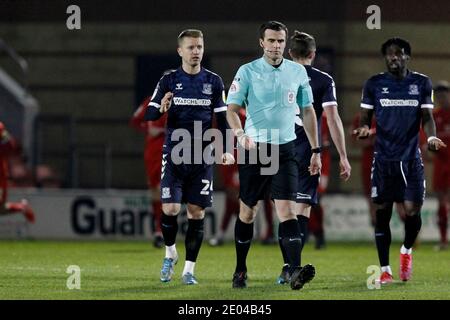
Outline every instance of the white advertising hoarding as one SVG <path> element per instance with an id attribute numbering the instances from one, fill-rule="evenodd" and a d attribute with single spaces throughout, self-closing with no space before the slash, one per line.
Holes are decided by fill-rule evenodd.
<path id="1" fill-rule="evenodd" d="M 19 214 L 0 216 L 0 238 L 16 239 L 20 238 L 43 239 L 113 239 L 140 240 L 152 238 L 152 217 L 150 200 L 147 190 L 60 190 L 13 189 L 10 193 L 10 201 L 18 201 L 22 198 L 28 199 L 36 214 L 36 224 L 28 224 L 23 216 Z M 373 232 L 370 222 L 366 200 L 360 195 L 325 195 L 322 200 L 325 214 L 325 232 L 327 240 L 373 240 Z M 424 204 L 422 211 L 422 227 L 420 239 L 425 240 L 438 240 L 439 236 L 436 220 L 437 200 L 429 197 Z M 223 192 L 214 192 L 214 206 L 207 211 L 205 222 L 205 239 L 211 238 L 219 227 L 224 211 L 225 196 Z M 399 240 L 403 239 L 404 231 L 403 224 L 396 213 L 394 212 L 391 222 L 392 238 Z M 260 237 L 264 232 L 266 224 L 262 212 L 257 217 L 255 224 L 255 238 Z M 186 216 L 182 215 L 178 220 L 181 233 L 185 232 L 187 226 Z M 232 219 L 225 235 L 227 239 L 233 239 L 234 219 Z M 274 216 L 274 229 L 276 234 L 278 220 Z"/>

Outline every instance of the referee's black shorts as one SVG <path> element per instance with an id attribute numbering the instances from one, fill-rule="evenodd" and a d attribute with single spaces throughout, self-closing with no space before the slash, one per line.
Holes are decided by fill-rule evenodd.
<path id="1" fill-rule="evenodd" d="M 279 167 L 275 174 L 269 175 L 261 175 L 261 169 L 271 167 L 270 163 L 265 165 L 261 164 L 259 151 L 258 153 L 257 164 L 249 164 L 249 151 L 245 150 L 245 164 L 239 164 L 240 198 L 247 206 L 252 207 L 256 205 L 259 200 L 262 200 L 269 196 L 275 200 L 289 200 L 296 201 L 298 178 L 298 165 L 296 157 L 295 144 L 293 141 L 285 144 L 279 145 Z M 274 159 L 277 155 L 272 150 L 272 144 L 266 144 L 269 155 Z M 258 150 L 260 150 L 262 143 L 257 143 Z"/>

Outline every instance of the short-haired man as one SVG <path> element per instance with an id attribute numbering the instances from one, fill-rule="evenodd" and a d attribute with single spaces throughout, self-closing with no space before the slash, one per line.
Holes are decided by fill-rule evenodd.
<path id="1" fill-rule="evenodd" d="M 347 158 L 344 130 L 342 122 L 338 112 L 335 85 L 333 78 L 329 74 L 312 67 L 312 63 L 315 57 L 316 51 L 316 43 L 314 37 L 304 32 L 294 31 L 294 35 L 291 37 L 289 53 L 294 62 L 298 63 L 304 66 L 307 72 L 312 89 L 314 101 L 313 104 L 317 119 L 320 133 L 320 125 L 323 111 L 325 112 L 328 127 L 330 131 L 331 137 L 336 147 L 340 157 L 340 176 L 345 182 L 349 179 L 351 172 L 351 167 Z M 295 141 L 296 149 L 299 159 L 299 168 L 298 187 L 296 199 L 297 204 L 296 209 L 297 218 L 302 236 L 302 243 L 304 244 L 308 226 L 311 210 L 311 205 L 318 205 L 318 191 L 320 174 L 311 175 L 308 169 L 310 159 L 312 155 L 311 146 L 301 118 L 299 113 L 296 123 L 296 139 Z M 277 281 L 280 285 L 288 282 L 289 278 L 288 272 L 289 266 L 286 253 L 280 239 L 279 240 L 284 261 L 284 265 L 281 273 Z M 318 141 L 321 142 L 321 136 Z"/>
<path id="2" fill-rule="evenodd" d="M 288 32 L 285 25 L 276 21 L 270 21 L 261 25 L 259 43 L 264 52 L 262 57 L 239 68 L 230 89 L 227 101 L 228 107 L 227 116 L 228 122 L 237 137 L 239 144 L 245 148 L 245 164 L 239 164 L 240 194 L 240 211 L 235 227 L 236 265 L 232 283 L 233 288 L 245 288 L 247 277 L 246 259 L 253 235 L 253 224 L 258 208 L 257 203 L 270 192 L 280 221 L 280 237 L 290 264 L 291 288 L 297 290 L 304 286 L 305 278 L 312 270 L 300 268 L 300 250 L 302 243 L 295 211 L 295 201 L 297 190 L 297 156 L 295 150 L 295 123 L 298 107 L 303 108 L 303 122 L 313 150 L 310 168 L 311 175 L 317 174 L 320 170 L 321 164 L 320 160 L 316 116 L 312 106 L 313 98 L 305 68 L 301 65 L 283 58 Z M 279 161 L 279 167 L 275 173 L 269 174 L 263 170 L 265 165 L 260 152 L 265 149 L 271 151 L 272 161 Z M 238 111 L 246 104 L 247 118 L 244 131 L 239 120 Z M 251 161 L 253 153 L 258 153 L 256 163 Z"/>
<path id="3" fill-rule="evenodd" d="M 203 141 L 204 133 L 212 127 L 212 118 L 215 113 L 220 131 L 225 138 L 227 126 L 226 115 L 226 106 L 224 100 L 224 85 L 219 75 L 201 67 L 204 50 L 203 33 L 199 30 L 189 29 L 182 31 L 178 38 L 178 52 L 183 64 L 177 69 L 166 73 L 160 80 L 147 109 L 146 119 L 154 121 L 159 119 L 164 113 L 168 112 L 166 138 L 163 146 L 161 180 L 161 198 L 163 214 L 161 221 L 162 231 L 166 248 L 166 252 L 160 275 L 160 280 L 165 283 L 171 280 L 178 257 L 175 242 L 178 229 L 177 216 L 180 211 L 181 203 L 187 203 L 188 226 L 185 239 L 186 253 L 186 261 L 182 276 L 183 283 L 189 285 L 198 283 L 194 275 L 194 268 L 203 238 L 205 208 L 211 206 L 212 202 L 213 180 L 213 167 L 202 156 L 205 152 L 211 154 L 210 142 Z M 188 132 L 191 147 L 187 150 L 181 150 L 182 156 L 181 163 L 175 160 L 177 147 L 181 134 Z M 222 164 L 234 164 L 234 157 L 228 153 L 222 153 L 222 150 L 215 150 L 222 158 Z M 195 144 L 201 144 L 201 150 L 196 150 Z M 196 127 L 199 123 L 201 131 L 197 132 Z M 185 157 L 191 161 L 184 161 Z M 196 161 L 200 155 L 200 161 Z"/>
<path id="4" fill-rule="evenodd" d="M 428 138 L 428 149 L 436 151 L 447 146 L 436 135 L 436 129 L 432 114 L 433 104 L 431 97 L 432 91 L 432 85 L 430 79 L 425 75 L 408 70 L 407 64 L 411 56 L 411 47 L 408 41 L 400 38 L 391 38 L 382 44 L 381 51 L 386 63 L 387 72 L 380 73 L 368 79 L 364 86 L 361 107 L 360 127 L 353 132 L 361 139 L 369 137 L 372 117 L 375 113 L 376 121 L 376 134 L 374 160 L 372 167 L 372 184 L 371 197 L 376 206 L 375 239 L 382 273 L 379 280 L 381 284 L 387 284 L 393 281 L 392 271 L 389 262 L 389 250 L 391 242 L 391 235 L 389 223 L 392 215 L 393 202 L 399 202 L 403 204 L 406 213 L 405 222 L 405 235 L 403 244 L 400 250 L 400 277 L 401 281 L 407 281 L 411 278 L 412 270 L 412 247 L 421 228 L 421 221 L 420 212 L 425 196 L 425 189 L 424 168 L 419 147 L 419 133 L 421 124 Z"/>

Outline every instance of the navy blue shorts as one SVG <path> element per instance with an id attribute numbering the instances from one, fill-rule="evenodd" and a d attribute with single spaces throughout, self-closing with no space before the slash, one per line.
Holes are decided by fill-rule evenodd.
<path id="1" fill-rule="evenodd" d="M 296 198 L 296 203 L 304 203 L 312 205 L 318 204 L 318 188 L 319 184 L 320 174 L 315 175 L 311 176 L 308 169 L 312 155 L 310 145 L 308 140 L 302 141 L 296 140 L 296 149 L 298 161 L 298 186 Z"/>
<path id="2" fill-rule="evenodd" d="M 202 164 L 179 164 L 175 165 L 171 160 L 170 153 L 163 153 L 161 175 L 161 199 L 162 203 L 190 203 L 204 208 L 212 206 L 213 180 L 213 169 L 212 165 Z"/>
<path id="3" fill-rule="evenodd" d="M 423 203 L 425 196 L 425 189 L 426 185 L 424 175 L 424 166 L 421 158 L 407 161 L 387 161 L 374 158 L 372 166 L 371 179 L 372 185 L 371 192 L 371 196 L 374 203 L 380 204 L 388 202 L 400 202 L 409 201 L 420 204 Z"/>
<path id="4" fill-rule="evenodd" d="M 247 206 L 252 207 L 256 205 L 259 200 L 265 200 L 269 195 L 272 199 L 281 200 L 288 200 L 295 201 L 297 186 L 298 175 L 297 162 L 294 142 L 290 142 L 285 144 L 279 145 L 279 167 L 276 173 L 271 175 L 261 175 L 261 169 L 269 166 L 261 163 L 259 156 L 256 164 L 249 164 L 249 153 L 245 150 L 245 158 L 246 164 L 238 164 L 240 187 L 240 198 Z M 266 144 L 269 151 L 271 150 L 271 144 Z M 257 144 L 258 148 L 262 143 Z"/>

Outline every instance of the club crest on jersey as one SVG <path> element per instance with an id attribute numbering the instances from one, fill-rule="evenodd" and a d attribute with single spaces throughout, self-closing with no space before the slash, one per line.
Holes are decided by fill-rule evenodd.
<path id="1" fill-rule="evenodd" d="M 383 87 L 382 90 L 382 94 L 388 94 L 389 92 L 389 88 L 387 87 Z"/>
<path id="2" fill-rule="evenodd" d="M 177 83 L 176 86 L 175 90 L 183 90 L 182 83 Z"/>
<path id="3" fill-rule="evenodd" d="M 414 84 L 413 84 L 409 86 L 409 92 L 407 92 L 411 95 L 419 95 L 418 86 Z"/>
<path id="4" fill-rule="evenodd" d="M 292 91 L 288 91 L 287 97 L 288 99 L 288 103 L 294 103 L 295 99 L 295 93 Z"/>
<path id="5" fill-rule="evenodd" d="M 207 95 L 211 95 L 212 93 L 212 84 L 206 83 L 205 84 L 204 82 L 203 87 L 202 93 Z"/>

